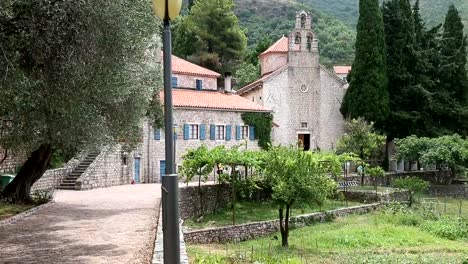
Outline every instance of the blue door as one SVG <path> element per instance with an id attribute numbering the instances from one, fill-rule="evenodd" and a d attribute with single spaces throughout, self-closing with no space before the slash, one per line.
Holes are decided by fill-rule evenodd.
<path id="1" fill-rule="evenodd" d="M 135 171 L 134 172 L 134 179 L 135 183 L 140 183 L 140 158 L 135 158 L 134 163 L 135 164 L 134 167 Z"/>
<path id="2" fill-rule="evenodd" d="M 165 171 L 166 165 L 165 160 L 161 160 L 160 163 L 160 181 L 162 184 L 162 178 L 164 174 L 165 176 Z"/>

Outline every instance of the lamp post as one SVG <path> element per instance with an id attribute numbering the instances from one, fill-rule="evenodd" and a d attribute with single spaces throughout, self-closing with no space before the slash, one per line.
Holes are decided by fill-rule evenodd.
<path id="1" fill-rule="evenodd" d="M 173 126 L 172 97 L 171 79 L 172 75 L 171 60 L 172 49 L 171 44 L 171 38 L 170 21 L 179 15 L 182 3 L 182 0 L 153 0 L 153 6 L 155 14 L 163 20 L 163 51 L 164 85 L 164 108 L 165 118 L 164 122 L 165 128 L 165 159 L 166 163 L 165 174 L 162 178 L 162 192 L 163 246 L 164 264 L 180 264 L 180 241 L 179 218 L 178 189 L 178 177 L 176 173 L 175 162 L 175 156 Z"/>

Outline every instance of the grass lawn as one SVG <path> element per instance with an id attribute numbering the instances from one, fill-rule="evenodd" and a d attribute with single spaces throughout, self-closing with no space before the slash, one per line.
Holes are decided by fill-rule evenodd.
<path id="1" fill-rule="evenodd" d="M 256 203 L 243 201 L 236 204 L 236 224 L 248 223 L 249 222 L 261 221 L 278 219 L 278 208 L 272 202 Z M 224 226 L 228 225 L 232 225 L 232 212 L 231 208 L 225 208 L 214 214 L 208 214 L 204 216 L 202 221 L 198 223 L 193 219 L 187 219 L 184 224 L 191 229 L 199 229 L 203 228 Z M 346 207 L 346 203 L 342 201 L 327 200 L 322 207 L 305 205 L 299 205 L 292 208 L 291 216 L 295 216 L 310 213 L 329 210 Z M 348 206 L 360 205 L 357 202 L 348 202 Z"/>
<path id="2" fill-rule="evenodd" d="M 363 186 L 354 186 L 348 187 L 350 191 L 374 191 L 375 193 L 375 186 L 365 185 Z M 396 190 L 395 188 L 381 186 L 377 186 L 377 191 L 381 193 L 392 192 Z"/>
<path id="3" fill-rule="evenodd" d="M 290 247 L 286 249 L 282 248 L 279 240 L 272 239 L 274 235 L 267 237 L 235 244 L 211 245 L 189 245 L 188 249 L 192 263 L 256 263 L 287 263 L 291 264 L 300 263 L 432 263 L 468 263 L 468 219 L 457 220 L 458 212 L 451 209 L 446 211 L 451 220 L 444 220 L 446 216 L 442 216 L 440 220 L 426 218 L 421 207 L 393 212 L 390 208 L 367 215 L 355 215 L 336 219 L 332 222 L 291 230 L 289 241 Z M 456 208 L 459 199 L 450 199 L 446 201 L 449 208 Z M 468 214 L 468 200 L 464 199 L 462 207 L 463 216 Z M 458 237 L 447 238 L 451 234 L 458 234 Z"/>
<path id="4" fill-rule="evenodd" d="M 14 215 L 18 214 L 29 209 L 33 207 L 35 205 L 22 205 L 7 203 L 3 201 L 0 200 L 0 220 L 2 220 Z"/>

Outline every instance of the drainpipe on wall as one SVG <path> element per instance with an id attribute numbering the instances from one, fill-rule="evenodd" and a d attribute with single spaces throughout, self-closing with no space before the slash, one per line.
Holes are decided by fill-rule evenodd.
<path id="1" fill-rule="evenodd" d="M 147 157 L 146 155 L 147 162 L 147 172 L 145 176 L 147 180 L 146 182 L 148 183 L 152 183 L 150 176 L 151 175 L 150 170 L 150 153 L 151 135 L 151 126 L 148 121 L 147 125 L 148 125 L 147 141 L 148 139 L 147 148 Z"/>

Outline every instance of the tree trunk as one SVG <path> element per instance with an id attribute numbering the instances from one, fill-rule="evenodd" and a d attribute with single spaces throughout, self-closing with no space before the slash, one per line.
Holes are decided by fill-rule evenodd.
<path id="1" fill-rule="evenodd" d="M 286 215 L 283 220 L 283 208 L 279 208 L 279 215 L 280 229 L 282 244 L 283 247 L 288 247 L 288 243 L 289 227 L 289 215 L 290 207 L 288 204 L 286 207 Z M 284 223 L 283 221 L 284 219 Z"/>
<path id="2" fill-rule="evenodd" d="M 35 151 L 34 151 L 22 167 L 14 179 L 11 183 L 7 185 L 2 195 L 7 198 L 11 199 L 14 203 L 31 203 L 32 201 L 30 194 L 31 188 L 34 183 L 41 178 L 44 173 L 50 166 L 51 159 L 53 154 L 53 150 L 51 144 L 43 144 Z"/>

